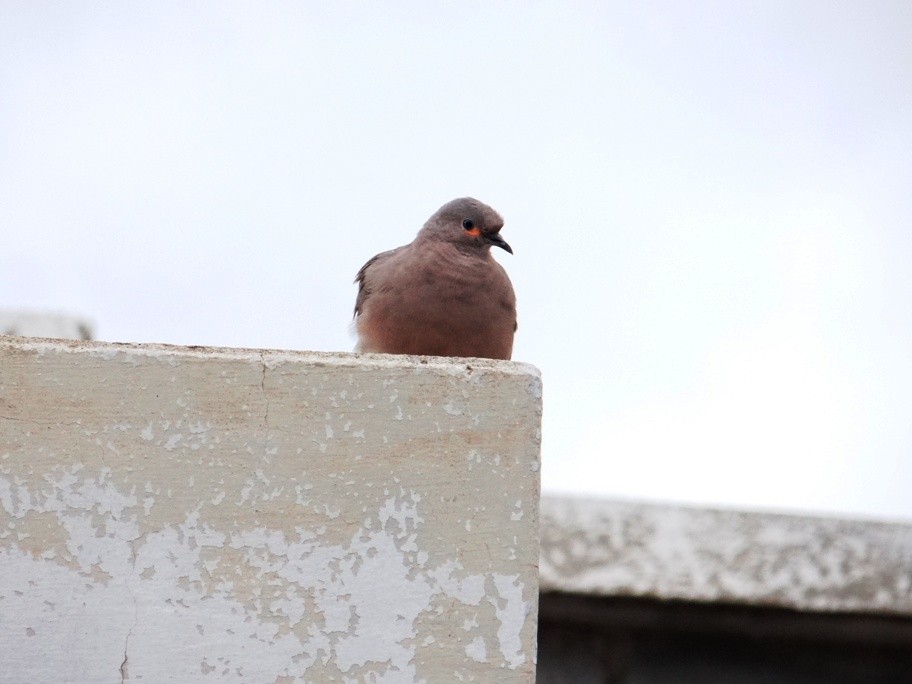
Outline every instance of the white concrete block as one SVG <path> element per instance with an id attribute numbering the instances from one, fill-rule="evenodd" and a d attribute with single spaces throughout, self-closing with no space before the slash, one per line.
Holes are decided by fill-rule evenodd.
<path id="1" fill-rule="evenodd" d="M 505 362 L 86 343 L 0 338 L 0 680 L 13 682 L 219 681 L 524 682 L 533 681 L 537 606 L 539 462 L 541 383 L 537 371 L 528 365 Z"/>

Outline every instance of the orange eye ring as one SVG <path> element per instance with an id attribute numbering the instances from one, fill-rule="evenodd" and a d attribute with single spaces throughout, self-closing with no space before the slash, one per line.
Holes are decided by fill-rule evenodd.
<path id="1" fill-rule="evenodd" d="M 462 219 L 462 226 L 466 233 L 475 237 L 479 237 L 481 234 L 481 230 L 475 226 L 474 221 L 468 218 Z"/>

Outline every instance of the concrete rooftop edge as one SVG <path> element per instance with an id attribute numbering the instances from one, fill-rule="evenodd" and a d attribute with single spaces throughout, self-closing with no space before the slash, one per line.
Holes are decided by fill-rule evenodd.
<path id="1" fill-rule="evenodd" d="M 0 335 L 0 345 L 43 353 L 62 351 L 101 355 L 106 357 L 120 353 L 148 357 L 167 355 L 172 356 L 248 359 L 269 362 L 292 362 L 342 366 L 369 366 L 373 368 L 397 368 L 420 367 L 452 373 L 493 371 L 513 375 L 527 375 L 541 380 L 540 371 L 532 364 L 515 361 L 505 361 L 482 358 L 465 358 L 338 352 L 175 345 L 160 343 L 130 343 Z"/>
<path id="2" fill-rule="evenodd" d="M 912 524 L 695 508 L 691 507 L 544 496 L 541 509 L 541 591 L 591 595 L 737 604 L 812 611 L 912 615 Z"/>

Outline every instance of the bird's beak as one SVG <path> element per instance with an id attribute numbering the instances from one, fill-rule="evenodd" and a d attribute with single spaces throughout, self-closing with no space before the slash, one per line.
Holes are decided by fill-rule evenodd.
<path id="1" fill-rule="evenodd" d="M 513 250 L 507 242 L 500 237 L 499 233 L 492 233 L 484 236 L 484 239 L 489 243 L 494 246 L 500 247 L 511 254 L 513 254 Z"/>

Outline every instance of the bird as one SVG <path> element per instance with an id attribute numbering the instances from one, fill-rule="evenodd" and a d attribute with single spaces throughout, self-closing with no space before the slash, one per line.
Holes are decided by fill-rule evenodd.
<path id="1" fill-rule="evenodd" d="M 355 351 L 381 353 L 457 357 L 475 357 L 510 360 L 517 326 L 516 299 L 512 284 L 505 270 L 491 255 L 491 247 L 498 247 L 513 255 L 513 250 L 500 234 L 504 221 L 493 208 L 471 197 L 462 197 L 446 203 L 429 218 L 411 243 L 375 255 L 362 266 L 355 279 L 358 289 L 354 313 L 354 325 L 358 339 Z"/>

